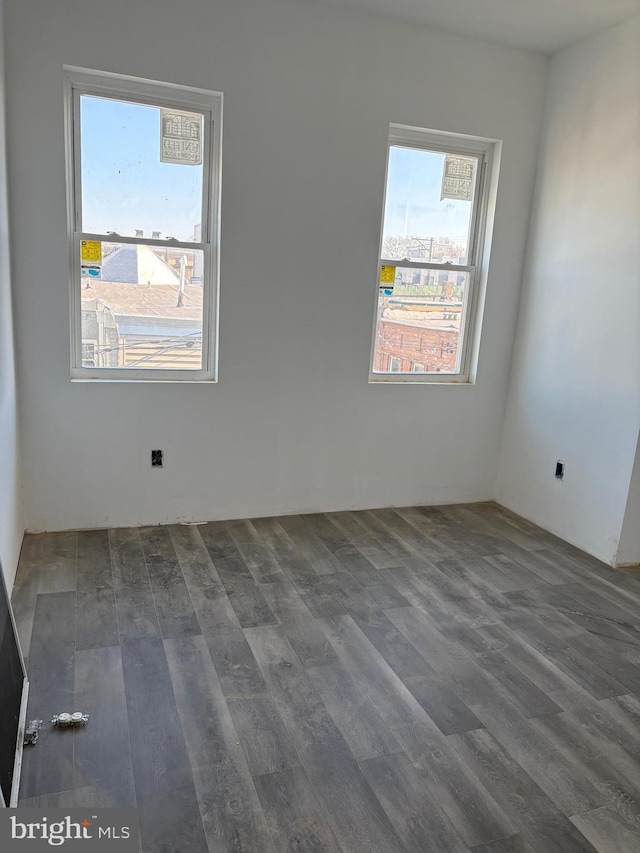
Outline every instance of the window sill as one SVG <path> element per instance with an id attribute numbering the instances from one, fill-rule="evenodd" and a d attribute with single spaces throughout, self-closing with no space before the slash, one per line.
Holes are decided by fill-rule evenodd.
<path id="1" fill-rule="evenodd" d="M 394 375 L 382 375 L 374 374 L 369 376 L 368 384 L 383 385 L 387 384 L 400 385 L 428 385 L 435 386 L 439 385 L 456 386 L 474 386 L 476 382 L 466 377 L 462 378 L 457 378 L 449 377 L 440 379 L 432 377 L 418 379 L 412 375 L 407 374 L 405 379 Z"/>
<path id="2" fill-rule="evenodd" d="M 149 378 L 133 378 L 129 379 L 125 378 L 108 377 L 104 378 L 86 377 L 72 377 L 70 377 L 72 384 L 97 384 L 152 385 L 164 385 L 168 384 L 177 385 L 205 385 L 218 384 L 218 379 L 214 378 L 195 378 L 191 379 L 177 378 L 157 378 L 153 379 Z"/>

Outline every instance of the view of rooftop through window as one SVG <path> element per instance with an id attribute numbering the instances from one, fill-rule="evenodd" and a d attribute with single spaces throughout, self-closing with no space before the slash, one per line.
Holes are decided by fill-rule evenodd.
<path id="1" fill-rule="evenodd" d="M 460 367 L 460 342 L 469 284 L 469 273 L 458 269 L 438 269 L 401 265 L 401 260 L 436 265 L 466 266 L 469 261 L 477 157 L 450 157 L 447 153 L 400 145 L 390 145 L 381 251 L 382 264 L 391 264 L 396 277 L 389 287 L 380 289 L 375 337 L 373 373 L 457 373 Z M 450 186 L 446 182 L 448 177 L 454 179 Z"/>
<path id="2" fill-rule="evenodd" d="M 204 116 L 199 112 L 186 112 L 132 101 L 82 94 L 79 99 L 80 141 L 81 230 L 84 235 L 103 235 L 101 240 L 81 242 L 87 248 L 87 261 L 83 255 L 81 274 L 81 306 L 82 366 L 92 368 L 151 368 L 192 370 L 202 368 L 204 251 L 194 246 L 175 246 L 176 242 L 198 244 L 202 237 L 204 166 L 203 160 Z M 122 238 L 136 238 L 137 242 L 118 242 Z M 89 248 L 95 257 L 95 264 L 89 260 Z"/>

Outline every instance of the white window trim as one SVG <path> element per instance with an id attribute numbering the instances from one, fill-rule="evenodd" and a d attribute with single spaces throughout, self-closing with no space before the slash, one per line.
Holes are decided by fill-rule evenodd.
<path id="1" fill-rule="evenodd" d="M 71 66 L 64 66 L 66 171 L 67 181 L 67 210 L 70 282 L 71 381 L 162 382 L 216 382 L 218 370 L 218 334 L 220 215 L 223 93 L 104 72 L 98 72 Z M 183 110 L 191 108 L 204 113 L 203 164 L 203 204 L 200 242 L 194 242 L 96 234 L 81 231 L 81 163 L 75 152 L 80 150 L 80 129 L 77 117 L 80 96 L 85 94 L 103 96 Z M 82 239 L 109 240 L 120 243 L 155 245 L 202 250 L 204 271 L 203 286 L 202 368 L 194 370 L 151 368 L 82 368 L 82 320 L 80 274 L 80 243 Z"/>
<path id="2" fill-rule="evenodd" d="M 387 150 L 384 191 L 375 295 L 369 378 L 370 383 L 446 384 L 467 385 L 476 384 L 481 326 L 487 282 L 496 199 L 501 146 L 501 140 L 424 129 L 390 123 Z M 416 260 L 385 259 L 381 256 L 386 202 L 390 150 L 393 145 L 478 156 L 479 162 L 476 177 L 475 199 L 470 228 L 470 242 L 466 265 L 442 264 Z M 406 268 L 443 270 L 469 273 L 469 284 L 461 318 L 460 339 L 462 346 L 459 373 L 377 373 L 373 371 L 375 355 L 380 279 L 380 268 L 384 265 Z"/>

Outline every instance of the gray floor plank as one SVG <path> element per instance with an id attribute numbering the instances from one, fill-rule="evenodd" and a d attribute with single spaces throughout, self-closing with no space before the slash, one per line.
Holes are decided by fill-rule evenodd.
<path id="1" fill-rule="evenodd" d="M 215 565 L 216 570 L 239 622 L 242 627 L 277 624 L 277 620 L 271 611 L 249 567 L 252 562 L 251 557 L 248 564 L 240 552 L 231 532 L 235 529 L 237 538 L 243 539 L 238 523 L 231 527 L 231 521 L 222 529 L 216 526 L 204 525 L 200 526 L 200 533 Z M 254 536 L 252 531 L 252 547 L 258 548 L 262 554 L 268 554 L 268 559 L 264 557 L 267 574 L 263 579 L 280 577 L 281 571 L 270 551 L 264 544 L 259 544 L 259 535 Z M 256 574 L 260 576 L 260 570 L 255 567 Z"/>
<path id="2" fill-rule="evenodd" d="M 436 546 L 442 558 L 454 558 L 459 559 L 463 556 L 473 557 L 477 554 L 469 540 L 469 532 L 457 525 L 451 523 L 444 516 L 426 512 L 425 508 L 411 507 L 395 508 L 394 512 Z"/>
<path id="3" fill-rule="evenodd" d="M 476 632 L 501 654 L 521 671 L 547 695 L 559 704 L 563 704 L 559 697 L 573 694 L 581 696 L 592 696 L 552 661 L 504 624 L 495 624 L 478 628 Z"/>
<path id="4" fill-rule="evenodd" d="M 628 824 L 621 819 L 619 813 L 608 807 L 601 808 L 573 816 L 571 820 L 582 834 L 599 853 L 636 853 L 640 848 L 640 827 Z"/>
<path id="5" fill-rule="evenodd" d="M 343 533 L 348 539 L 371 563 L 376 569 L 384 569 L 397 567 L 399 563 L 398 559 L 363 525 L 357 513 L 340 512 L 327 514 L 326 518 Z"/>
<path id="6" fill-rule="evenodd" d="M 569 747 L 559 749 L 547 739 L 542 725 L 548 721 L 550 717 L 541 717 L 528 720 L 506 704 L 500 710 L 493 707 L 485 710 L 480 704 L 474 704 L 474 710 L 491 733 L 560 808 L 566 816 L 603 805 L 608 799 L 595 775 L 577 754 Z"/>
<path id="7" fill-rule="evenodd" d="M 200 629 L 189 593 L 168 531 L 165 527 L 140 528 L 140 535 L 142 547 L 161 633 L 164 639 L 200 633 Z"/>
<path id="8" fill-rule="evenodd" d="M 437 542 L 421 533 L 394 510 L 388 509 L 381 509 L 367 512 L 367 517 L 375 521 L 377 525 L 386 531 L 412 553 L 432 561 L 446 558 L 451 555 L 449 549 L 441 547 Z"/>
<path id="9" fill-rule="evenodd" d="M 309 853 L 346 853 L 349 849 L 341 846 L 331 825 L 316 790 L 312 786 L 304 770 L 300 765 L 290 769 L 260 777 L 255 780 L 258 793 L 276 851 L 309 851 Z M 255 850 L 266 850 L 270 842 L 266 838 L 260 847 L 246 848 L 247 853 L 251 853 Z"/>
<path id="10" fill-rule="evenodd" d="M 441 667 L 443 672 L 450 671 L 452 680 L 465 702 L 496 738 L 516 759 L 552 797 L 563 804 L 563 810 L 568 814 L 602 805 L 604 798 L 583 766 L 572 754 L 558 756 L 555 750 L 533 726 L 536 720 L 527 720 L 504 695 L 502 699 L 471 671 L 467 669 L 467 661 L 461 659 L 455 649 L 455 644 L 439 639 L 436 632 L 423 624 L 424 620 L 417 614 L 411 625 L 404 608 L 388 613 L 407 632 L 412 628 L 410 635 L 414 642 L 425 643 L 425 653 L 431 652 L 431 658 L 435 665 L 434 651 L 439 654 L 437 666 Z"/>
<path id="11" fill-rule="evenodd" d="M 86 530 L 77 532 L 77 591 L 91 593 L 97 590 L 113 587 L 113 573 L 108 530 L 103 529 L 99 530 Z"/>
<path id="12" fill-rule="evenodd" d="M 77 651 L 75 661 L 75 698 L 73 709 L 89 714 L 89 722 L 74 733 L 74 787 L 76 791 L 76 805 L 107 807 L 135 806 L 135 796 L 128 720 L 120 648 L 113 647 Z"/>
<path id="13" fill-rule="evenodd" d="M 602 617 L 625 630 L 629 630 L 634 632 L 638 630 L 637 610 L 638 604 L 633 597 L 615 601 L 611 601 L 612 593 L 605 585 L 587 582 L 578 583 L 574 582 L 563 585 L 562 589 L 588 613 Z"/>
<path id="14" fill-rule="evenodd" d="M 371 700 L 386 721 L 420 773 L 431 796 L 437 802 L 469 846 L 513 833 L 513 828 L 508 819 L 472 773 L 467 773 L 462 763 L 448 744 L 447 740 L 403 683 L 380 656 L 350 617 L 322 621 L 328 637 L 353 675 L 365 689 L 369 688 Z"/>
<path id="15" fill-rule="evenodd" d="M 537 849 L 530 847 L 524 839 L 520 835 L 516 835 L 473 847 L 470 853 L 538 853 Z"/>
<path id="16" fill-rule="evenodd" d="M 204 588 L 220 581 L 210 555 L 202 539 L 199 529 L 200 525 L 179 524 L 167 526 L 187 587 Z"/>
<path id="17" fill-rule="evenodd" d="M 598 594 L 624 610 L 629 611 L 633 616 L 640 604 L 640 573 L 634 567 L 626 569 L 619 569 L 612 572 L 609 568 L 606 574 L 601 574 L 595 578 L 581 579 L 585 588 Z"/>
<path id="18" fill-rule="evenodd" d="M 628 691 L 640 696 L 640 667 L 633 664 L 591 634 L 575 634 L 570 640 L 570 645 L 585 657 L 593 662 L 597 667 L 611 676 L 614 680 L 623 685 Z"/>
<path id="19" fill-rule="evenodd" d="M 229 524 L 229 533 L 237 548 L 239 553 L 251 575 L 256 583 L 269 583 L 283 573 L 270 548 L 262 541 L 260 536 L 251 522 L 246 520 Z"/>
<path id="20" fill-rule="evenodd" d="M 280 622 L 280 630 L 290 643 L 312 680 L 333 720 L 349 745 L 356 758 L 364 758 L 396 751 L 401 749 L 389 728 L 380 717 L 365 693 L 356 685 L 347 669 L 343 666 L 334 650 L 291 584 L 285 582 L 272 584 L 264 590 L 270 605 Z"/>
<path id="21" fill-rule="evenodd" d="M 627 693 L 628 689 L 602 670 L 591 660 L 580 653 L 543 626 L 540 622 L 529 616 L 521 614 L 515 614 L 505 619 L 506 624 L 513 629 L 572 679 L 598 699 L 602 699 Z"/>
<path id="22" fill-rule="evenodd" d="M 244 749 L 251 772 L 255 776 L 270 774 L 295 766 L 298 762 L 298 757 L 290 737 L 281 719 L 277 704 L 270 695 L 249 697 L 227 697 L 227 702 L 240 742 Z"/>
<path id="23" fill-rule="evenodd" d="M 73 789 L 67 791 L 50 794 L 43 794 L 37 797 L 25 798 L 19 798 L 18 807 L 33 808 L 73 808 L 75 805 L 75 797 L 76 793 Z"/>
<path id="24" fill-rule="evenodd" d="M 537 853 L 594 853 L 569 820 L 546 794 L 486 729 L 455 736 L 449 739 L 467 763 L 472 766 L 492 795 L 511 819 L 520 833 Z"/>
<path id="25" fill-rule="evenodd" d="M 40 593 L 37 598 L 29 662 L 30 687 L 27 714 L 27 719 L 39 718 L 45 722 L 37 744 L 24 750 L 20 794 L 26 798 L 73 789 L 73 763 L 74 731 L 55 728 L 49 721 L 54 714 L 73 711 L 76 592 Z"/>
<path id="26" fill-rule="evenodd" d="M 331 574 L 344 571 L 344 567 L 322 540 L 313 532 L 311 526 L 307 524 L 305 516 L 297 516 L 293 515 L 281 518 L 280 523 L 298 551 L 312 565 L 315 572 L 319 575 Z"/>
<path id="27" fill-rule="evenodd" d="M 328 616 L 346 612 L 308 559 L 298 550 L 280 523 L 281 519 L 260 519 L 253 522 L 254 527 L 262 539 L 270 548 L 286 579 L 292 583 L 305 605 L 314 617 Z"/>
<path id="28" fill-rule="evenodd" d="M 368 697 L 383 719 L 393 732 L 399 731 L 409 739 L 400 741 L 404 749 L 414 743 L 432 742 L 441 743 L 442 734 L 409 689 L 381 657 L 350 617 L 339 617 L 325 620 L 318 620 L 318 624 L 341 662 L 363 694 Z"/>
<path id="29" fill-rule="evenodd" d="M 277 620 L 266 601 L 261 591 L 252 578 L 239 577 L 232 579 L 227 579 L 224 584 L 227 595 L 241 626 L 245 628 L 277 624 Z"/>
<path id="30" fill-rule="evenodd" d="M 121 638 L 160 637 L 160 629 L 155 604 L 142 548 L 139 530 L 134 528 L 109 530 L 109 539 L 119 633 Z"/>
<path id="31" fill-rule="evenodd" d="M 194 608 L 225 696 L 234 698 L 243 697 L 250 698 L 256 695 L 264 696 L 267 692 L 263 677 L 223 587 L 218 585 L 191 591 Z"/>
<path id="32" fill-rule="evenodd" d="M 76 591 L 77 555 L 78 532 L 73 531 L 41 534 L 44 540 L 42 544 L 44 561 L 41 566 L 38 593 L 45 593 Z"/>
<path id="33" fill-rule="evenodd" d="M 198 591 L 194 599 L 196 610 L 209 651 L 240 740 L 244 748 L 251 771 L 256 776 L 281 770 L 297 763 L 297 756 L 270 695 L 261 670 L 225 593 L 216 587 Z"/>
<path id="34" fill-rule="evenodd" d="M 323 543 L 331 553 L 335 554 L 342 549 L 354 545 L 345 534 L 338 526 L 333 523 L 327 515 L 320 513 L 309 514 L 304 516 L 306 523 L 313 532 Z"/>
<path id="35" fill-rule="evenodd" d="M 108 531 L 109 544 L 111 556 L 113 583 L 117 593 L 126 589 L 139 590 L 150 590 L 148 574 L 143 554 L 139 528 L 113 528 Z"/>
<path id="36" fill-rule="evenodd" d="M 40 573 L 44 563 L 42 546 L 44 539 L 42 534 L 27 534 L 24 538 L 20 555 L 19 565 L 11 595 L 12 606 L 17 627 L 20 645 L 25 659 L 29 656 L 36 604 L 40 580 Z"/>
<path id="37" fill-rule="evenodd" d="M 508 560 L 529 571 L 553 585 L 557 585 L 578 579 L 579 575 L 575 567 L 559 556 L 545 549 L 533 551 L 522 548 L 508 541 L 503 541 L 501 547 L 501 553 L 503 560 Z"/>
<path id="38" fill-rule="evenodd" d="M 504 611 L 503 619 L 507 624 L 512 616 L 522 615 L 526 617 L 532 617 L 557 638 L 570 645 L 573 638 L 585 635 L 585 630 L 573 620 L 569 614 L 563 611 L 561 603 L 570 600 L 564 590 L 564 586 L 557 585 L 553 587 L 549 586 L 543 589 L 531 589 L 505 593 L 503 597 L 511 604 L 511 609 Z"/>
<path id="39" fill-rule="evenodd" d="M 108 533 L 107 529 L 78 532 L 77 557 L 77 603 L 76 626 L 76 649 L 81 650 L 117 646 L 119 642 L 119 634 Z"/>
<path id="40" fill-rule="evenodd" d="M 640 826 L 640 756 L 637 743 L 630 743 L 629 737 L 618 738 L 619 726 L 606 720 L 606 707 L 601 715 L 596 714 L 596 725 L 582 724 L 573 714 L 565 713 L 537 719 L 531 722 L 543 738 L 559 754 L 566 754 L 582 767 L 599 792 L 601 805 L 622 806 L 628 810 L 633 810 Z"/>
<path id="41" fill-rule="evenodd" d="M 237 548 L 230 535 L 229 528 L 231 522 L 221 521 L 219 522 L 211 522 L 199 525 L 199 533 L 220 575 L 223 575 L 219 567 L 229 560 L 228 569 L 234 568 L 237 573 L 250 575 L 238 552 Z"/>
<path id="42" fill-rule="evenodd" d="M 453 628 L 467 627 L 471 628 L 489 624 L 494 624 L 499 621 L 499 614 L 488 605 L 486 599 L 469 593 L 468 589 L 464 589 L 456 579 L 450 578 L 435 567 L 422 566 L 389 570 L 388 576 L 413 606 L 426 613 L 433 625 L 444 631 Z"/>
<path id="43" fill-rule="evenodd" d="M 164 643 L 179 714 L 184 734 L 205 834 L 211 850 L 234 850 L 247 853 L 256 850 L 270 850 L 267 827 L 247 761 L 203 637 L 196 636 L 169 640 Z"/>
<path id="44" fill-rule="evenodd" d="M 115 595 L 112 588 L 106 587 L 92 592 L 78 592 L 77 596 L 76 637 L 76 646 L 78 650 L 85 650 L 119 645 L 119 634 Z"/>
<path id="45" fill-rule="evenodd" d="M 326 664 L 335 665 L 338 659 L 323 633 L 316 623 L 311 612 L 288 577 L 284 578 L 262 587 L 262 592 L 272 612 L 278 621 L 284 634 L 305 666 L 315 664 Z"/>
<path id="46" fill-rule="evenodd" d="M 424 853 L 427 849 L 431 853 L 464 853 L 467 849 L 449 820 L 430 799 L 422 778 L 406 754 L 396 754 L 362 761 L 361 768 L 399 836 L 405 843 L 407 850 L 417 853 Z"/>
<path id="47" fill-rule="evenodd" d="M 193 787 L 193 777 L 187 754 L 162 641 L 154 636 L 122 640 L 122 661 L 136 795 L 138 800 Z"/>
<path id="48" fill-rule="evenodd" d="M 449 636 L 473 656 L 475 662 L 494 682 L 498 683 L 509 701 L 516 706 L 525 717 L 530 718 L 561 712 L 563 708 L 555 702 L 503 655 L 492 647 L 487 648 L 487 641 L 476 631 L 472 629 L 460 631 Z"/>
<path id="49" fill-rule="evenodd" d="M 465 731 L 480 727 L 481 723 L 464 702 L 433 669 L 428 662 L 400 631 L 385 613 L 375 612 L 368 614 L 367 618 L 352 617 L 364 634 L 386 662 L 400 678 L 443 733 L 448 734 L 458 731 Z"/>
<path id="50" fill-rule="evenodd" d="M 363 692 L 340 662 L 336 661 L 322 665 L 306 665 L 305 668 L 331 717 L 348 744 L 355 758 L 359 760 L 401 751 L 400 745 L 367 696 Z"/>
<path id="51" fill-rule="evenodd" d="M 396 565 L 411 566 L 425 558 L 425 554 L 416 552 L 406 543 L 394 528 L 393 523 L 384 525 L 376 512 L 368 511 L 362 511 L 354 514 L 357 519 L 374 538 L 398 561 Z M 438 549 L 434 554 L 434 549 L 427 549 L 427 553 L 433 555 L 438 559 L 447 556 Z"/>
<path id="52" fill-rule="evenodd" d="M 290 645 L 276 628 L 254 628 L 246 631 L 251 647 L 263 670 L 266 679 L 309 778 L 325 807 L 330 813 L 332 825 L 342 846 L 349 850 L 370 853 L 404 850 L 404 846 L 393 830 L 389 821 L 370 788 L 346 742 L 331 719 L 311 682 Z"/>
<path id="53" fill-rule="evenodd" d="M 557 567 L 551 565 L 542 558 L 543 552 L 518 552 L 519 561 L 513 555 L 515 549 L 509 549 L 512 556 L 502 551 L 498 554 L 485 557 L 486 561 L 499 568 L 508 575 L 515 573 L 518 577 L 529 578 L 529 586 L 540 586 L 545 583 L 553 586 L 566 582 L 566 575 L 559 573 Z"/>
<path id="54" fill-rule="evenodd" d="M 205 836 L 194 789 L 191 787 L 138 800 L 138 813 L 142 846 L 142 853 L 170 853 L 210 853 Z"/>
<path id="55" fill-rule="evenodd" d="M 456 519 L 465 527 L 469 527 L 479 533 L 491 535 L 500 540 L 506 540 L 526 550 L 537 550 L 543 547 L 540 536 L 533 536 L 512 524 L 490 506 L 478 504 L 470 505 L 450 505 L 442 509 L 447 515 Z"/>
<path id="56" fill-rule="evenodd" d="M 463 650 L 469 648 L 469 637 L 474 635 L 473 631 L 458 633 L 458 637 L 467 638 L 466 642 L 455 643 L 428 625 L 424 616 L 414 609 L 401 609 L 387 611 L 388 617 L 425 660 L 430 660 L 436 672 L 467 706 L 481 699 L 485 705 L 500 705 L 504 699 L 511 701 L 526 717 L 559 712 L 561 708 L 504 657 L 497 652 L 481 650 L 476 657 L 471 649 L 469 655 Z"/>

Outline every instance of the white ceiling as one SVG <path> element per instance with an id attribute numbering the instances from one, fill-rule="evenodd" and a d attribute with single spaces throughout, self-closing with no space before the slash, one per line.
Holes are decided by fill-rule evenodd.
<path id="1" fill-rule="evenodd" d="M 640 13 L 640 0 L 323 0 L 331 3 L 422 23 L 498 42 L 551 53 L 571 43 L 601 31 Z"/>

